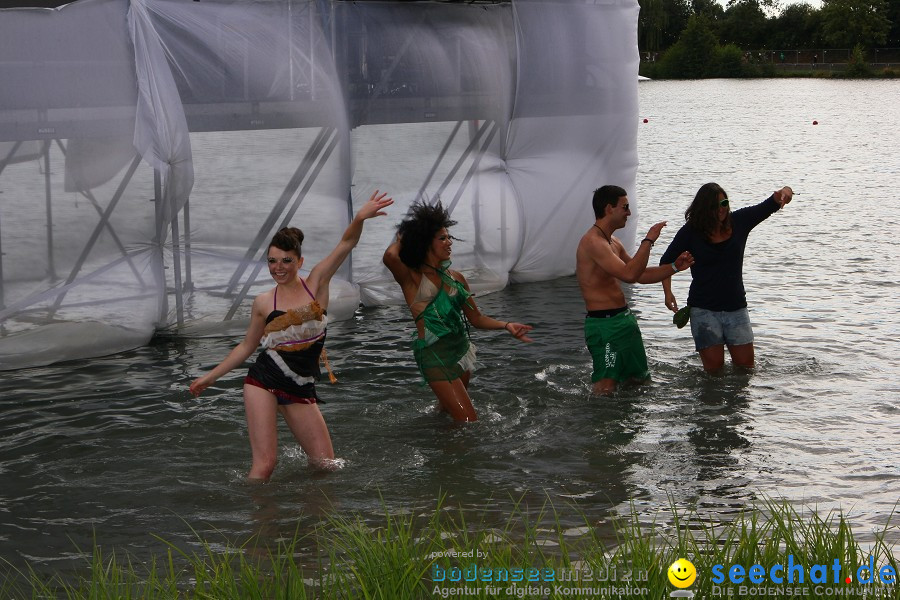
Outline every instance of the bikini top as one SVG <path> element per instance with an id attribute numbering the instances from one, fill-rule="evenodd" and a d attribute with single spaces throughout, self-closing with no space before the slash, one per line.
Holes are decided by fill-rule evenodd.
<path id="1" fill-rule="evenodd" d="M 425 306 L 433 300 L 438 293 L 439 289 L 429 278 L 423 275 L 410 308 L 417 314 L 421 313 Z M 455 289 L 451 291 L 451 295 L 455 294 Z"/>
<path id="2" fill-rule="evenodd" d="M 411 309 L 417 314 L 438 295 L 439 289 L 429 278 L 423 275 L 415 296 L 411 304 Z M 443 288 L 445 293 L 452 298 L 461 292 L 467 300 L 471 295 L 464 286 L 450 275 L 448 270 L 441 268 L 434 268 L 445 285 Z"/>
<path id="3" fill-rule="evenodd" d="M 415 317 L 416 321 L 423 320 L 426 340 L 431 341 L 449 334 L 468 334 L 468 329 L 462 310 L 471 296 L 463 284 L 452 277 L 447 270 L 443 269 L 435 269 L 441 278 L 443 284 L 439 287 L 423 275 L 413 303 L 411 309 L 417 304 L 427 303 Z"/>
<path id="4" fill-rule="evenodd" d="M 322 309 L 302 278 L 300 280 L 307 292 L 314 299 L 307 305 L 282 311 L 277 309 L 277 286 L 275 290 L 273 300 L 273 309 L 267 317 L 263 336 L 259 344 L 268 351 L 283 352 L 298 352 L 310 350 L 321 355 L 332 382 L 336 381 L 331 371 L 324 348 L 324 342 L 328 320 L 326 312 Z"/>

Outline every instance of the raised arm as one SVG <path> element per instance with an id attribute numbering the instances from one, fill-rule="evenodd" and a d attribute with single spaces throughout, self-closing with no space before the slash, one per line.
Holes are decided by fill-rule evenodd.
<path id="1" fill-rule="evenodd" d="M 496 330 L 503 329 L 521 341 L 526 342 L 530 342 L 534 341 L 526 334 L 534 328 L 529 325 L 516 322 L 498 320 L 481 313 L 474 301 L 474 297 L 470 297 L 464 306 L 463 310 L 468 321 L 475 327 L 479 329 L 492 330 Z M 455 271 L 450 272 L 454 278 L 462 283 L 466 290 L 470 292 L 468 283 L 463 275 Z"/>
<path id="2" fill-rule="evenodd" d="M 758 204 L 740 209 L 733 213 L 733 219 L 739 219 L 749 231 L 754 228 L 773 214 L 781 209 L 790 202 L 793 196 L 793 192 L 790 187 L 786 186 L 776 191 L 764 201 Z"/>
<path id="3" fill-rule="evenodd" d="M 785 186 L 773 194 L 774 200 L 783 208 L 786 204 L 790 203 L 794 194 L 792 188 Z"/>
<path id="4" fill-rule="evenodd" d="M 404 264 L 400 258 L 401 239 L 398 235 L 392 243 L 386 250 L 383 256 L 383 263 L 389 270 L 392 274 L 395 280 L 404 288 L 413 281 L 411 270 Z"/>
<path id="5" fill-rule="evenodd" d="M 645 270 L 649 259 L 651 247 L 659 237 L 660 233 L 666 222 L 660 222 L 651 227 L 646 236 L 641 242 L 637 251 L 633 257 L 626 252 L 623 247 L 618 251 L 600 238 L 594 238 L 591 243 L 593 259 L 606 273 L 626 283 L 637 283 Z"/>
<path id="6" fill-rule="evenodd" d="M 387 213 L 382 210 L 394 203 L 392 198 L 386 198 L 387 194 L 376 190 L 367 202 L 362 206 L 345 231 L 341 239 L 331 253 L 311 270 L 308 280 L 311 290 L 318 295 L 326 287 L 337 270 L 358 243 L 362 233 L 364 221 L 377 216 L 382 216 Z"/>

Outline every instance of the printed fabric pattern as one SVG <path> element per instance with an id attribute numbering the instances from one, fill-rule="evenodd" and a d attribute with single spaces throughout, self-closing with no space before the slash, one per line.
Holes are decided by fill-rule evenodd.
<path id="1" fill-rule="evenodd" d="M 425 333 L 424 338 L 415 338 L 412 344 L 414 356 L 422 376 L 426 382 L 439 381 L 451 381 L 460 377 L 467 371 L 473 370 L 475 359 L 474 346 L 470 343 L 467 324 L 462 311 L 471 295 L 460 282 L 456 280 L 444 269 L 436 269 L 444 285 L 440 286 L 434 297 L 415 319 L 423 322 Z"/>

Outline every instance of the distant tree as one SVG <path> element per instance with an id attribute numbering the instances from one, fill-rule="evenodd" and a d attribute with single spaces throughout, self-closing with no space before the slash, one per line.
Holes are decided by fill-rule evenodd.
<path id="1" fill-rule="evenodd" d="M 685 52 L 683 59 L 686 67 L 691 74 L 699 77 L 710 76 L 710 67 L 713 66 L 716 49 L 718 45 L 717 39 L 707 18 L 702 15 L 694 15 L 689 20 L 687 26 L 679 39 L 679 44 L 683 43 Z"/>
<path id="2" fill-rule="evenodd" d="M 775 49 L 797 49 L 819 47 L 823 44 L 818 33 L 820 26 L 820 11 L 804 3 L 787 5 L 780 15 L 770 21 L 770 35 L 768 46 Z"/>
<path id="3" fill-rule="evenodd" d="M 714 29 L 716 24 L 724 17 L 724 9 L 720 3 L 716 0 L 691 0 L 691 10 L 694 15 L 699 15 L 704 16 L 708 19 L 710 27 Z"/>
<path id="4" fill-rule="evenodd" d="M 865 55 L 864 48 L 859 44 L 854 47 L 844 70 L 841 74 L 842 77 L 849 78 L 868 78 L 873 75 L 873 71 L 868 62 Z"/>
<path id="5" fill-rule="evenodd" d="M 668 16 L 668 27 L 663 33 L 661 40 L 661 48 L 667 48 L 677 42 L 681 34 L 686 27 L 691 14 L 691 8 L 689 0 L 664 0 L 665 9 Z"/>
<path id="6" fill-rule="evenodd" d="M 690 7 L 687 0 L 639 0 L 641 10 L 639 20 L 639 30 L 638 37 L 640 50 L 654 52 L 667 48 L 676 42 L 680 34 L 686 26 L 690 13 Z"/>
<path id="7" fill-rule="evenodd" d="M 777 0 L 758 0 L 758 4 L 769 12 L 771 13 L 776 11 L 779 7 L 780 2 Z M 736 4 L 740 3 L 745 0 L 727 0 L 726 6 L 729 8 Z"/>
<path id="8" fill-rule="evenodd" d="M 808 25 L 809 43 L 804 44 L 802 45 L 809 48 L 816 47 L 821 47 L 826 46 L 823 35 L 823 15 L 821 9 L 814 10 L 809 15 Z"/>
<path id="9" fill-rule="evenodd" d="M 739 47 L 733 44 L 728 44 L 717 48 L 717 77 L 741 77 L 749 75 L 749 67 L 743 59 L 744 53 Z"/>
<path id="10" fill-rule="evenodd" d="M 887 0 L 887 9 L 886 16 L 891 23 L 891 27 L 887 35 L 886 46 L 891 47 L 900 47 L 900 0 Z"/>
<path id="11" fill-rule="evenodd" d="M 765 46 L 767 33 L 769 29 L 767 18 L 761 7 L 759 0 L 736 0 L 729 5 L 725 12 L 719 28 L 719 39 L 722 44 L 733 44 L 745 50 L 758 49 Z"/>
<path id="12" fill-rule="evenodd" d="M 660 49 L 660 40 L 662 31 L 667 27 L 668 21 L 668 17 L 665 13 L 663 4 L 663 0 L 639 0 L 640 10 L 638 25 L 638 43 L 640 51 L 655 51 Z"/>
<path id="13" fill-rule="evenodd" d="M 824 41 L 835 47 L 852 47 L 860 44 L 866 47 L 885 44 L 891 24 L 886 15 L 888 11 L 886 0 L 823 0 L 822 13 L 822 29 Z"/>
<path id="14" fill-rule="evenodd" d="M 677 42 L 664 54 L 660 68 L 660 75 L 664 77 L 693 79 L 716 76 L 718 43 L 708 18 L 703 15 L 696 15 L 691 16 L 685 29 Z"/>

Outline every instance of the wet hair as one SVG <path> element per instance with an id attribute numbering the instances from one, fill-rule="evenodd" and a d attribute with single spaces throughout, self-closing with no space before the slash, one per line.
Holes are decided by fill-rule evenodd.
<path id="1" fill-rule="evenodd" d="M 711 182 L 700 187 L 692 203 L 685 212 L 685 219 L 692 228 L 707 239 L 711 237 L 718 229 L 719 225 L 718 212 L 720 195 L 727 199 L 727 194 L 719 184 Z M 729 211 L 722 226 L 726 229 L 732 229 L 731 211 Z"/>
<path id="2" fill-rule="evenodd" d="M 449 214 L 439 201 L 432 205 L 421 202 L 414 202 L 410 207 L 405 218 L 398 227 L 398 233 L 401 239 L 399 251 L 399 258 L 406 266 L 412 269 L 418 269 L 424 264 L 425 258 L 436 234 L 443 228 L 449 228 L 457 223 L 451 219 Z"/>
<path id="3" fill-rule="evenodd" d="M 605 207 L 608 205 L 614 208 L 617 204 L 620 197 L 627 196 L 626 190 L 618 186 L 612 185 L 604 185 L 594 191 L 593 195 L 592 204 L 596 220 L 605 216 Z"/>
<path id="4" fill-rule="evenodd" d="M 285 252 L 294 251 L 298 257 L 301 257 L 301 249 L 304 238 L 304 234 L 299 228 L 293 227 L 285 227 L 278 231 L 273 237 L 268 247 L 275 247 Z"/>

